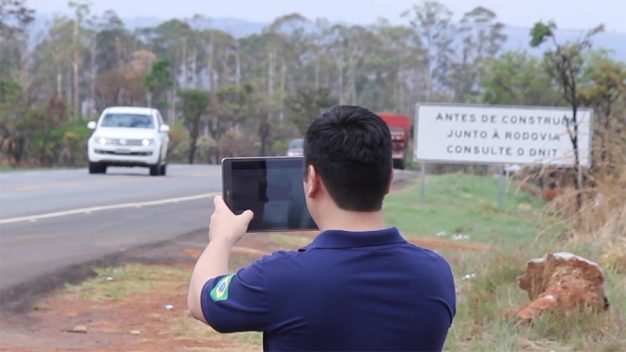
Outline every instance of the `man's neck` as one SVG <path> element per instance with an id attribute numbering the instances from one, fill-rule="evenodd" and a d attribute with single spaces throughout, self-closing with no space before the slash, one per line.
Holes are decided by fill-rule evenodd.
<path id="1" fill-rule="evenodd" d="M 328 209 L 329 211 L 322 217 L 323 221 L 317 224 L 321 231 L 328 230 L 361 231 L 366 231 L 379 230 L 385 228 L 385 224 L 382 210 L 370 212 L 364 212 L 348 211 L 338 208 L 333 209 Z"/>

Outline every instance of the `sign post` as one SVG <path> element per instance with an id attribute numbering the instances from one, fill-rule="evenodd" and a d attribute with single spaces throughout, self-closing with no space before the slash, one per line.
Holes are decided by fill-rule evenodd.
<path id="1" fill-rule="evenodd" d="M 420 195 L 419 199 L 421 204 L 425 204 L 425 198 L 426 178 L 426 164 L 422 162 L 421 164 L 420 162 L 421 168 L 421 173 L 420 178 L 421 184 L 420 191 Z"/>
<path id="2" fill-rule="evenodd" d="M 503 166 L 502 165 L 499 169 L 499 176 L 498 197 L 498 204 L 497 209 L 498 211 L 502 211 L 503 207 L 504 199 L 506 184 L 506 176 L 507 178 L 506 172 Z"/>

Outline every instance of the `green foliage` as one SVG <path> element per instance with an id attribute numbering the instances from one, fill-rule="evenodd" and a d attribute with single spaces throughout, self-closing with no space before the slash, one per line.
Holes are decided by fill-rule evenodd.
<path id="1" fill-rule="evenodd" d="M 158 59 L 153 65 L 149 74 L 145 78 L 144 84 L 147 89 L 154 94 L 162 93 L 173 86 L 172 73 L 171 62 L 166 59 Z"/>
<path id="2" fill-rule="evenodd" d="M 11 80 L 0 77 L 0 129 L 4 135 L 11 134 L 10 131 L 12 128 L 13 121 L 20 115 L 20 109 L 24 108 L 20 102 L 23 93 L 21 88 L 18 83 Z"/>
<path id="3" fill-rule="evenodd" d="M 550 21 L 546 23 L 539 21 L 532 27 L 530 33 L 531 37 L 531 41 L 530 43 L 531 47 L 536 47 L 540 45 L 549 37 L 553 36 L 554 30 L 556 29 L 556 25 L 554 21 Z"/>
<path id="4" fill-rule="evenodd" d="M 205 112 L 209 101 L 209 96 L 208 92 L 196 90 L 184 90 L 179 92 L 179 97 L 181 98 L 182 112 L 182 117 L 185 124 L 190 131 L 190 134 L 194 134 L 191 131 L 197 124 L 200 119 Z"/>
<path id="5" fill-rule="evenodd" d="M 547 73 L 543 63 L 538 59 L 531 57 L 524 53 L 510 52 L 496 58 L 487 59 L 485 67 L 485 73 L 480 82 L 483 93 L 482 100 L 486 104 L 544 106 L 557 106 L 561 104 L 563 99 L 552 83 L 552 79 Z"/>
<path id="6" fill-rule="evenodd" d="M 8 79 L 0 77 L 0 104 L 7 106 L 17 103 L 22 93 L 22 89 L 18 83 Z"/>
<path id="7" fill-rule="evenodd" d="M 181 99 L 182 111 L 182 116 L 184 123 L 188 130 L 190 138 L 189 163 L 193 164 L 196 151 L 197 140 L 199 133 L 200 122 L 203 116 L 206 112 L 207 107 L 210 97 L 208 92 L 196 90 L 184 90 L 178 93 Z"/>
<path id="8" fill-rule="evenodd" d="M 69 117 L 76 121 L 81 108 L 86 108 L 89 115 L 113 105 L 153 106 L 159 109 L 168 123 L 173 124 L 190 104 L 177 93 L 188 89 L 208 92 L 210 96 L 205 116 L 181 118 L 188 131 L 173 137 L 172 150 L 191 152 L 205 122 L 209 133 L 211 160 L 219 160 L 222 155 L 283 153 L 281 142 L 303 134 L 311 118 L 336 103 L 362 105 L 373 111 L 391 111 L 410 115 L 417 101 L 505 104 L 556 105 L 575 100 L 603 111 L 612 111 L 610 127 L 619 132 L 625 106 L 623 99 L 614 99 L 620 75 L 610 67 L 590 72 L 594 65 L 584 54 L 591 45 L 590 37 L 603 27 L 594 28 L 579 42 L 553 47 L 541 62 L 520 52 L 498 56 L 505 39 L 503 25 L 491 9 L 479 5 L 458 17 L 438 1 L 424 1 L 413 6 L 403 14 L 411 24 L 395 24 L 383 19 L 372 25 L 332 25 L 323 19 L 313 21 L 295 13 L 278 17 L 260 33 L 240 37 L 215 29 L 206 29 L 208 18 L 198 15 L 186 20 L 171 19 L 153 27 L 130 30 L 113 10 L 92 15 L 89 3 L 81 0 L 70 3 L 70 16 L 56 16 L 35 43 L 27 30 L 31 11 L 24 0 L 4 0 L 0 33 L 9 27 L 13 34 L 2 38 L 0 49 L 0 163 L 59 164 L 71 159 L 45 150 L 52 144 L 79 145 L 73 134 L 57 136 L 45 130 L 57 128 L 39 117 L 41 133 L 33 134 L 29 115 L 42 113 L 59 124 Z M 532 31 L 535 46 L 555 37 L 555 22 L 539 22 Z M 574 95 L 560 83 L 559 67 L 572 67 L 568 80 L 575 80 L 580 90 Z M 565 63 L 556 63 L 561 56 L 571 58 Z M 605 160 L 622 162 L 620 158 L 606 156 Z M 567 92 L 561 97 L 556 96 L 556 90 Z"/>
<path id="9" fill-rule="evenodd" d="M 213 139 L 221 146 L 222 144 L 222 138 L 225 134 L 246 121 L 251 122 L 255 121 L 263 123 L 265 121 L 258 121 L 264 116 L 268 116 L 264 112 L 252 85 L 247 84 L 241 85 L 233 85 L 219 88 L 213 94 L 209 105 L 208 116 L 208 125 L 209 131 Z M 217 160 L 221 160 L 222 156 L 219 147 L 215 158 Z M 258 132 L 264 132 L 260 128 Z"/>
<path id="10" fill-rule="evenodd" d="M 288 147 L 288 142 L 281 140 L 275 140 L 272 145 L 272 149 L 278 153 L 280 155 L 286 155 L 286 154 Z"/>
<path id="11" fill-rule="evenodd" d="M 28 118 L 23 120 L 20 129 L 26 132 L 26 137 L 28 141 L 28 149 L 36 154 L 41 165 L 53 166 L 58 164 L 72 166 L 81 166 L 87 163 L 86 156 L 86 142 L 91 132 L 85 125 L 85 121 L 59 123 L 40 110 L 34 110 Z"/>
<path id="12" fill-rule="evenodd" d="M 337 100 L 332 96 L 330 90 L 325 88 L 316 89 L 309 87 L 303 87 L 305 88 L 298 89 L 293 96 L 287 98 L 286 103 L 287 110 L 290 112 L 291 119 L 298 129 L 303 136 L 311 121 L 318 116 L 325 110 L 337 104 Z"/>

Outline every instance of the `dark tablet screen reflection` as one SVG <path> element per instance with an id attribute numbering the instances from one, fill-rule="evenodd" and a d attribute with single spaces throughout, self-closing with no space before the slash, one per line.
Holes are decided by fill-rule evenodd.
<path id="1" fill-rule="evenodd" d="M 303 185 L 303 159 L 271 158 L 258 160 L 232 159 L 231 180 L 231 208 L 236 213 L 240 213 L 247 209 L 252 210 L 255 215 L 247 231 L 294 230 L 308 230 L 317 228 L 306 207 Z"/>

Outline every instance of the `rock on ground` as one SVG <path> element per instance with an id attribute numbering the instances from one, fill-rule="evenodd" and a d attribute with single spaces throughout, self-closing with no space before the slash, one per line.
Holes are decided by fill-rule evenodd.
<path id="1" fill-rule="evenodd" d="M 546 254 L 543 258 L 537 258 L 528 262 L 526 273 L 518 279 L 519 287 L 527 291 L 531 302 L 518 310 L 517 319 L 525 321 L 531 321 L 541 315 L 544 311 L 556 309 L 566 312 L 578 307 L 588 307 L 595 310 L 607 310 L 609 305 L 603 289 L 604 275 L 600 267 L 597 263 L 576 255 L 564 252 Z"/>

